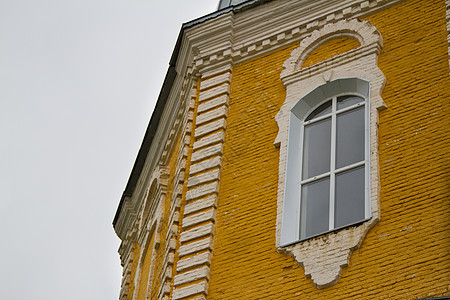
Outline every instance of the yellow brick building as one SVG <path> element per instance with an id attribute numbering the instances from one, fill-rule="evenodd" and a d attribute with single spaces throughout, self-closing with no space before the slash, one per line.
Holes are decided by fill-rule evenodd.
<path id="1" fill-rule="evenodd" d="M 332 1 L 324 0 L 221 1 L 218 11 L 183 25 L 158 102 L 113 222 L 116 232 L 122 241 L 119 251 L 124 271 L 120 299 L 423 299 L 450 296 L 450 236 L 449 141 L 450 73 L 449 62 L 450 2 L 442 0 L 359 0 Z"/>

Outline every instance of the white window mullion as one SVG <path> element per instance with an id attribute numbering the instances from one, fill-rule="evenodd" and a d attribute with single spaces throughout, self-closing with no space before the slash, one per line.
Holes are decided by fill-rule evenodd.
<path id="1" fill-rule="evenodd" d="M 365 102 L 365 125 L 364 123 L 365 129 L 365 218 L 368 219 L 370 218 L 372 213 L 371 208 L 370 189 L 371 191 L 370 180 L 371 167 L 370 164 L 370 95 Z"/>
<path id="2" fill-rule="evenodd" d="M 330 176 L 330 172 L 326 172 L 326 173 L 321 174 L 304 180 L 300 181 L 301 186 L 302 185 L 307 184 L 314 181 L 318 181 L 319 180 Z M 363 164 L 362 162 L 361 165 Z"/>
<path id="3" fill-rule="evenodd" d="M 306 223 L 305 216 L 301 217 L 301 209 L 302 189 L 302 185 L 304 184 L 299 184 L 299 191 L 297 213 L 297 223 L 296 233 L 299 238 L 299 239 L 303 239 L 305 237 L 306 233 Z M 300 134 L 301 138 L 300 141 L 300 183 L 303 179 L 303 160 L 304 138 L 304 123 L 300 128 Z"/>
<path id="4" fill-rule="evenodd" d="M 336 148 L 336 119 L 337 97 L 333 97 L 332 102 L 332 108 L 331 131 L 331 143 L 330 174 L 330 191 L 329 214 L 329 230 L 334 230 L 335 202 L 334 200 L 335 196 L 335 170 Z"/>

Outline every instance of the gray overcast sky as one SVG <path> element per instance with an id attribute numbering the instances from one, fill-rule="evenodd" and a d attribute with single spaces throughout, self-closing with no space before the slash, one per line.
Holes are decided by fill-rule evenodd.
<path id="1" fill-rule="evenodd" d="M 172 51 L 182 23 L 214 11 L 219 3 L 215 0 L 131 0 L 0 0 L 0 191 L 0 256 L 2 260 L 0 271 L 0 299 L 118 299 L 122 269 L 117 252 L 119 241 L 112 228 L 112 219 L 125 186 L 161 87 Z"/>

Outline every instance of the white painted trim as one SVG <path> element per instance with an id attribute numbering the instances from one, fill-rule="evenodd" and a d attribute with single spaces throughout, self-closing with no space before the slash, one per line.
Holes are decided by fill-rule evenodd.
<path id="1" fill-rule="evenodd" d="M 209 252 L 205 252 L 198 254 L 194 256 L 190 256 L 186 258 L 180 259 L 177 264 L 177 271 L 180 272 L 196 267 L 204 265 L 209 265 L 211 260 L 211 252 L 207 251 Z"/>
<path id="2" fill-rule="evenodd" d="M 222 162 L 222 158 L 219 156 L 217 156 L 212 158 L 204 160 L 195 164 L 191 165 L 189 172 L 189 175 L 192 176 L 200 172 L 210 170 L 208 169 L 218 168 L 220 167 Z"/>
<path id="3" fill-rule="evenodd" d="M 200 84 L 201 88 L 199 95 L 199 104 L 197 108 L 197 116 L 194 120 L 196 124 L 194 136 L 195 141 L 190 158 L 191 164 L 188 171 L 189 176 L 187 182 L 186 203 L 183 215 L 178 253 L 180 258 L 181 267 L 177 266 L 177 274 L 175 278 L 174 290 L 173 294 L 180 298 L 192 296 L 188 288 L 190 283 L 202 279 L 209 281 L 209 268 L 211 257 L 218 192 L 223 150 L 224 132 L 227 117 L 231 72 L 223 73 L 211 74 L 206 80 L 202 80 Z M 191 260 L 192 256 L 182 257 L 195 253 L 202 256 L 202 260 Z M 207 289 L 197 292 L 197 299 L 204 298 L 203 295 L 207 295 Z M 193 276 L 202 270 L 202 278 Z M 188 268 L 199 267 L 193 271 Z M 194 277 L 196 280 L 187 280 Z M 198 112 L 202 107 L 202 113 Z M 182 281 L 184 286 L 180 287 Z M 204 287 L 208 287 L 207 283 Z"/>
<path id="4" fill-rule="evenodd" d="M 224 105 L 228 106 L 229 100 L 229 96 L 227 95 L 223 95 L 216 98 L 210 100 L 199 104 L 197 113 L 202 113 L 206 111 L 222 105 Z"/>
<path id="5" fill-rule="evenodd" d="M 213 233 L 214 228 L 213 223 L 208 223 L 192 228 L 181 233 L 180 240 L 181 243 L 188 242 L 195 239 L 203 237 L 208 235 L 212 235 Z M 214 220 L 216 220 L 215 219 L 214 211 L 210 216 L 206 214 L 202 216 L 204 218 L 199 220 L 201 221 L 196 223 L 199 223 Z M 185 220 L 188 218 L 184 219 Z"/>
<path id="6" fill-rule="evenodd" d="M 208 280 L 209 280 L 209 271 L 210 271 L 208 266 L 203 266 L 203 267 L 185 272 L 176 276 L 175 277 L 174 281 L 174 285 L 177 286 L 195 281 L 203 279 Z"/>
<path id="7" fill-rule="evenodd" d="M 180 246 L 179 251 L 179 256 L 180 258 L 188 255 L 200 252 L 204 250 L 212 250 L 212 236 L 211 238 L 210 236 L 203 239 L 184 245 Z"/>
<path id="8" fill-rule="evenodd" d="M 222 131 L 220 131 L 202 138 L 196 141 L 193 146 L 194 150 L 198 150 L 200 148 L 221 142 L 225 141 L 224 140 L 224 132 Z"/>
<path id="9" fill-rule="evenodd" d="M 358 41 L 363 41 L 361 47 L 352 50 L 352 56 L 346 53 L 303 69 L 300 62 L 307 57 L 302 51 L 307 51 L 314 45 L 322 45 L 321 41 L 314 41 L 311 37 L 302 41 L 299 48 L 292 50 L 290 58 L 286 60 L 281 76 L 287 91 L 286 99 L 276 117 L 279 129 L 275 144 L 280 147 L 278 201 L 277 226 L 276 242 L 278 250 L 292 255 L 300 265 L 304 265 L 305 275 L 310 276 L 317 288 L 325 288 L 335 284 L 341 276 L 341 269 L 347 265 L 351 252 L 358 248 L 367 232 L 380 219 L 379 200 L 378 140 L 377 135 L 378 111 L 385 107 L 381 94 L 385 81 L 384 76 L 377 65 L 377 57 L 382 44 L 381 37 L 376 28 L 367 23 L 354 20 L 343 20 L 328 25 L 311 35 L 317 39 L 327 39 L 331 36 L 338 37 L 340 32 L 344 32 L 344 37 L 348 37 L 351 30 L 351 37 L 359 36 Z M 292 158 L 288 151 L 292 136 L 289 132 L 289 125 L 293 118 L 289 118 L 294 104 L 307 95 L 312 95 L 317 87 L 337 79 L 355 77 L 363 79 L 369 82 L 370 103 L 367 108 L 370 112 L 370 156 L 368 164 L 370 164 L 370 204 L 372 212 L 372 218 L 360 225 L 339 230 L 290 245 L 284 246 L 291 238 L 282 238 L 282 232 L 286 232 L 283 221 L 283 211 L 287 209 L 284 200 L 291 188 L 295 189 L 295 180 L 291 185 L 286 166 Z M 307 113 L 309 100 L 305 100 L 305 105 L 301 104 L 302 108 L 292 113 Z"/>
<path id="10" fill-rule="evenodd" d="M 212 195 L 202 199 L 191 202 L 185 205 L 184 214 L 185 215 L 187 216 L 198 211 L 212 207 L 216 208 L 217 206 L 217 198 L 218 198 L 216 194 Z"/>
<path id="11" fill-rule="evenodd" d="M 219 186 L 218 182 L 213 182 L 196 188 L 188 191 L 186 195 L 186 199 L 188 202 L 202 197 L 207 196 L 211 194 L 218 194 Z"/>
<path id="12" fill-rule="evenodd" d="M 158 294 L 158 299 L 168 299 L 171 290 L 175 260 L 174 261 L 176 246 L 176 238 L 178 234 L 178 230 L 182 192 L 185 181 L 185 169 L 187 162 L 192 135 L 192 128 L 194 115 L 195 101 L 197 94 L 197 89 L 193 86 L 190 95 L 191 99 L 186 105 L 182 122 L 180 123 L 182 127 L 181 140 L 179 147 L 175 174 L 175 179 L 173 187 L 174 190 L 171 201 L 170 215 L 168 223 L 168 231 L 166 235 L 166 243 L 163 262 L 163 270 L 160 281 L 161 285 Z"/>
<path id="13" fill-rule="evenodd" d="M 208 282 L 205 280 L 198 283 L 192 284 L 178 289 L 174 289 L 172 300 L 178 300 L 192 296 L 193 296 L 200 293 L 204 293 L 208 288 Z"/>
<path id="14" fill-rule="evenodd" d="M 185 217 L 182 223 L 184 231 L 185 230 L 190 227 L 209 221 L 213 221 L 214 223 L 215 217 L 215 208 L 210 208 L 209 210 L 201 212 Z M 187 231 L 185 231 L 181 233 L 183 234 Z M 212 229 L 210 233 L 212 234 Z"/>

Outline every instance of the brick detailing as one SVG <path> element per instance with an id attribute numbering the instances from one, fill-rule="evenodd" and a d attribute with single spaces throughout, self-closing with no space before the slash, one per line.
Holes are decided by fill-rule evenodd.
<path id="1" fill-rule="evenodd" d="M 181 140 L 179 147 L 175 173 L 175 177 L 168 224 L 168 230 L 165 239 L 167 241 L 163 262 L 163 269 L 161 278 L 161 285 L 158 292 L 158 299 L 168 299 L 171 291 L 171 283 L 173 279 L 174 264 L 175 258 L 176 241 L 178 234 L 178 229 L 180 218 L 180 210 L 183 186 L 185 181 L 185 174 L 188 152 L 192 133 L 194 109 L 197 92 L 197 88 L 192 88 L 189 102 L 184 108 L 184 113 L 181 114 L 185 117 L 181 122 L 182 125 Z"/>
<path id="2" fill-rule="evenodd" d="M 183 219 L 183 229 L 186 229 L 205 222 L 210 221 L 214 222 L 215 218 L 215 210 L 216 209 L 212 208 L 211 209 L 188 216 Z M 184 234 L 188 233 L 192 233 L 191 234 L 195 233 L 199 236 L 200 236 L 196 230 L 199 228 L 194 228 L 189 231 L 183 232 Z"/>
<path id="3" fill-rule="evenodd" d="M 218 195 L 214 194 L 204 198 L 200 199 L 187 204 L 185 207 L 185 209 L 184 213 L 188 215 L 194 213 L 198 211 L 212 207 L 216 208 L 217 206 L 217 196 Z"/>
<path id="4" fill-rule="evenodd" d="M 208 101 L 204 102 L 199 105 L 198 108 L 197 113 L 202 113 L 206 111 L 220 106 L 227 105 L 228 105 L 228 99 L 229 99 L 228 95 L 223 95 Z"/>
<path id="5" fill-rule="evenodd" d="M 301 69 L 301 67 L 312 52 L 329 41 L 337 38 L 342 39 L 342 38 L 355 39 L 360 43 L 361 47 L 369 48 L 367 50 L 374 48 L 380 49 L 382 45 L 382 40 L 378 32 L 375 27 L 371 26 L 369 22 L 361 22 L 343 20 L 338 22 L 325 25 L 323 28 L 316 30 L 308 37 L 303 40 L 300 44 L 300 46 L 292 51 L 291 56 L 283 65 L 284 69 L 281 76 L 286 83 L 286 77 Z M 341 54 L 336 57 L 346 60 L 345 56 Z"/>
<path id="6" fill-rule="evenodd" d="M 152 290 L 156 289 L 154 280 L 157 267 L 157 258 L 160 254 L 160 243 L 161 239 L 163 218 L 167 194 L 168 180 L 170 175 L 167 167 L 160 165 L 153 172 L 149 180 L 149 186 L 146 191 L 138 219 L 139 223 L 137 241 L 141 248 L 139 262 L 137 269 L 139 272 L 135 280 L 135 286 L 139 289 L 134 291 L 133 299 L 150 298 Z"/>
<path id="7" fill-rule="evenodd" d="M 222 143 L 218 143 L 220 144 L 213 145 L 203 149 L 194 152 L 192 155 L 191 161 L 193 162 L 197 162 L 213 156 L 221 155 L 222 153 L 223 147 Z M 220 121 L 225 122 L 224 120 L 220 120 Z M 207 129 L 203 128 L 201 129 L 205 130 Z"/>
<path id="8" fill-rule="evenodd" d="M 219 167 L 221 163 L 221 158 L 219 157 L 213 157 L 215 158 L 208 159 L 198 163 L 195 166 L 195 168 L 193 167 L 190 168 L 190 174 L 195 174 L 200 172 L 203 171 L 214 168 Z"/>
<path id="9" fill-rule="evenodd" d="M 172 298 L 174 300 L 184 299 L 202 293 L 208 289 L 208 285 L 207 280 L 204 280 L 198 283 L 192 284 L 179 288 L 175 289 Z M 199 296 L 194 299 L 207 299 L 203 296 Z"/>
<path id="10" fill-rule="evenodd" d="M 188 183 L 188 187 L 193 187 L 202 184 L 204 184 L 211 181 L 215 181 L 219 179 L 219 171 L 220 170 L 216 169 L 210 172 L 204 173 L 190 177 Z"/>
<path id="11" fill-rule="evenodd" d="M 223 140 L 224 136 L 223 130 L 218 132 L 210 135 L 194 143 L 194 149 L 196 150 L 203 147 L 218 143 L 219 142 Z"/>
<path id="12" fill-rule="evenodd" d="M 226 128 L 226 125 L 225 118 L 222 118 L 207 124 L 203 126 L 198 127 L 195 132 L 195 138 L 198 139 L 213 132 L 217 130 L 224 129 Z"/>
<path id="13" fill-rule="evenodd" d="M 313 13 L 310 7 L 303 5 L 299 5 L 295 7 L 291 4 L 274 6 L 272 7 L 268 4 L 266 14 L 275 13 L 286 15 L 282 22 L 276 22 L 277 30 L 267 30 L 267 28 L 255 28 L 253 32 L 245 37 L 236 41 L 232 48 L 220 48 L 215 51 L 209 51 L 204 55 L 197 58 L 196 67 L 199 68 L 212 67 L 216 62 L 230 57 L 236 65 L 262 55 L 277 50 L 291 43 L 295 40 L 299 40 L 308 35 L 315 30 L 322 28 L 326 23 L 334 22 L 348 18 L 358 18 L 375 12 L 394 5 L 405 0 L 355 0 L 349 2 L 344 5 L 340 2 L 336 2 L 330 5 L 335 7 L 325 14 L 320 11 Z M 250 28 L 255 25 L 255 18 L 248 18 L 247 22 L 252 24 L 238 24 L 244 28 Z M 264 34 L 254 34 L 258 31 L 266 33 Z M 310 16 L 316 13 L 315 17 Z"/>
<path id="14" fill-rule="evenodd" d="M 183 273 L 175 277 L 174 285 L 177 286 L 195 281 L 202 279 L 210 280 L 209 279 L 209 267 L 205 266 L 203 266 L 203 267 L 191 270 Z"/>
<path id="15" fill-rule="evenodd" d="M 201 240 L 197 240 L 194 242 L 187 244 L 188 243 L 183 243 L 183 244 L 179 249 L 179 257 L 183 257 L 188 255 L 193 254 L 200 252 L 204 250 L 212 250 L 212 238 L 213 237 L 209 236 Z"/>
<path id="16" fill-rule="evenodd" d="M 215 216 L 213 212 L 211 213 L 204 213 L 203 218 L 200 220 L 203 222 L 208 222 L 207 224 L 198 226 L 191 230 L 182 232 L 180 239 L 181 242 L 187 242 L 197 238 L 200 237 L 208 235 L 213 229 L 213 224 L 207 221 L 213 221 L 215 220 Z M 184 220 L 187 220 L 187 218 L 182 221 L 184 226 L 185 224 Z"/>
<path id="17" fill-rule="evenodd" d="M 186 199 L 188 201 L 192 201 L 214 193 L 217 195 L 219 186 L 217 182 L 213 182 L 199 187 L 195 187 L 195 189 L 192 189 L 187 192 Z"/>
<path id="18" fill-rule="evenodd" d="M 178 252 L 179 260 L 177 264 L 177 273 L 174 278 L 174 287 L 172 299 L 185 299 L 191 297 L 204 300 L 207 295 L 210 270 L 210 263 L 212 255 L 212 248 L 217 199 L 223 150 L 224 134 L 228 110 L 229 86 L 231 78 L 231 72 L 229 71 L 201 81 L 197 114 L 195 120 L 196 124 L 194 136 L 195 140 L 190 162 L 186 196 L 186 205 L 183 213 L 182 230 L 180 237 L 180 246 Z"/>
<path id="19" fill-rule="evenodd" d="M 181 272 L 188 269 L 193 269 L 191 268 L 205 265 L 209 265 L 209 264 L 211 260 L 211 253 L 209 252 L 204 252 L 200 254 L 197 254 L 194 256 L 182 259 L 179 260 L 177 264 L 177 269 Z"/>
<path id="20" fill-rule="evenodd" d="M 122 277 L 121 288 L 119 298 L 121 300 L 131 299 L 134 291 L 134 281 L 137 265 L 139 258 L 140 248 L 138 244 L 134 244 L 132 248 L 128 253 L 128 255 L 125 260 Z"/>

